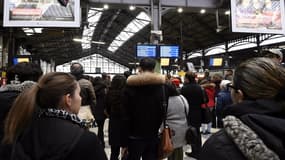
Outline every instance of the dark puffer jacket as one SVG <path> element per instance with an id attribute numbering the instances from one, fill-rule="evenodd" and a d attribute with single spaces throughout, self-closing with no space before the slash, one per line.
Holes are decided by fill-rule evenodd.
<path id="1" fill-rule="evenodd" d="M 255 101 L 245 101 L 241 103 L 230 106 L 224 111 L 227 116 L 224 120 L 224 124 L 225 128 L 212 136 L 207 140 L 203 147 L 200 160 L 216 159 L 223 160 L 240 160 L 244 159 L 255 160 L 265 160 L 269 159 L 276 160 L 280 159 L 285 160 L 285 112 L 284 107 L 279 103 L 269 100 L 257 100 Z"/>
<path id="2" fill-rule="evenodd" d="M 159 74 L 148 72 L 144 72 L 138 75 L 134 75 L 130 76 L 127 80 L 127 85 L 124 93 L 123 100 L 123 106 L 126 107 L 126 116 L 128 127 L 128 132 L 129 130 L 128 136 L 131 136 L 145 138 L 152 138 L 157 137 L 159 128 L 162 122 L 163 114 L 162 106 L 163 98 L 162 87 L 165 82 L 165 77 Z M 168 95 L 167 90 L 166 91 L 166 95 Z"/>

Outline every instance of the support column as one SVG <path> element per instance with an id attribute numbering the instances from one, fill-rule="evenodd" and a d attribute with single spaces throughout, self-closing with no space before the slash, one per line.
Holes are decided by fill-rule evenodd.
<path id="1" fill-rule="evenodd" d="M 160 31 L 161 24 L 161 20 L 162 14 L 161 15 L 162 10 L 161 9 L 161 5 L 160 0 L 151 0 L 151 6 L 150 10 L 151 16 L 151 30 L 155 31 L 152 33 L 151 34 L 150 39 L 150 43 L 155 44 L 159 44 L 160 40 L 160 36 L 163 36 L 158 33 L 155 32 Z M 160 58 L 158 58 L 156 62 L 155 71 L 156 72 L 160 73 L 161 69 Z"/>
<path id="2" fill-rule="evenodd" d="M 9 32 L 8 45 L 8 64 L 7 68 L 13 65 L 13 58 L 16 54 L 15 51 L 16 53 L 15 44 L 15 39 L 13 31 L 13 28 L 10 28 Z"/>

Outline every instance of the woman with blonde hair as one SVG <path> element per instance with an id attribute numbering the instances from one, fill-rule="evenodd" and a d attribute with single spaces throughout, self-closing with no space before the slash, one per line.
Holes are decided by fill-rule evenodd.
<path id="1" fill-rule="evenodd" d="M 24 159 L 31 159 L 38 160 L 42 159 L 57 160 L 75 160 L 82 159 L 86 160 L 101 159 L 107 159 L 103 149 L 100 144 L 96 135 L 85 129 L 86 125 L 82 120 L 78 118 L 77 114 L 81 105 L 80 88 L 78 83 L 73 76 L 67 73 L 54 72 L 44 75 L 31 89 L 27 90 L 17 97 L 14 104 L 11 109 L 6 120 L 5 126 L 3 143 L 8 147 L 11 146 L 11 157 L 0 157 L 0 159 L 9 159 L 13 160 Z"/>

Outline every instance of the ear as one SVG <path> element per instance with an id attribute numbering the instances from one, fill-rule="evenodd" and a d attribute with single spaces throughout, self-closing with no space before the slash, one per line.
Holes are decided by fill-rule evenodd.
<path id="1" fill-rule="evenodd" d="M 236 93 L 238 103 L 243 101 L 244 97 L 244 95 L 242 91 L 241 90 L 237 90 Z"/>
<path id="2" fill-rule="evenodd" d="M 66 94 L 68 95 L 64 95 L 64 106 L 68 108 L 70 108 L 72 103 L 72 99 L 70 94 Z"/>

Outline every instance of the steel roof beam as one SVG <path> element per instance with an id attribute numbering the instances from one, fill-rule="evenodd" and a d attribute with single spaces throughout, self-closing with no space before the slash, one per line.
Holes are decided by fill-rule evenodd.
<path id="1" fill-rule="evenodd" d="M 171 6 L 175 7 L 179 6 L 180 7 L 196 7 L 211 8 L 215 8 L 222 4 L 223 0 L 160 0 L 161 5 L 164 7 L 171 7 Z M 150 5 L 150 0 L 89 0 L 89 2 L 94 3 L 103 3 L 116 4 L 135 5 Z"/>

